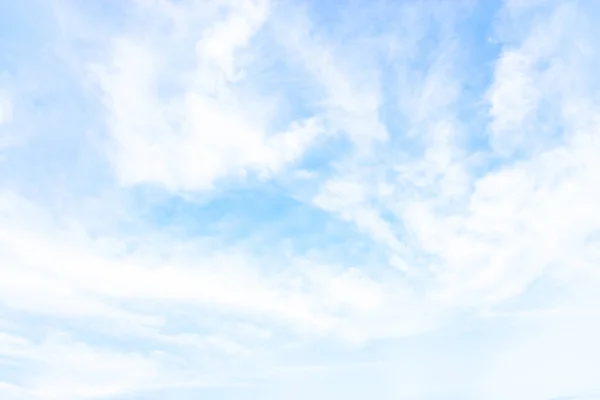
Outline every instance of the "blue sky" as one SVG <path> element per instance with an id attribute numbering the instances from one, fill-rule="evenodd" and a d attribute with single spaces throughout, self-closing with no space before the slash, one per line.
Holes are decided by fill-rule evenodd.
<path id="1" fill-rule="evenodd" d="M 301 399 L 424 399 L 592 399 L 600 397 L 600 270 L 600 96 L 599 4 L 581 0 L 431 1 L 143 0 L 82 2 L 71 0 L 0 1 L 0 399 Z"/>

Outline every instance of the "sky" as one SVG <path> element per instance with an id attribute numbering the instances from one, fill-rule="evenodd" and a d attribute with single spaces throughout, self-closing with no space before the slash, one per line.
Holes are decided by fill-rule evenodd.
<path id="1" fill-rule="evenodd" d="M 4 400 L 140 400 L 145 399 L 202 400 L 362 400 L 600 400 L 600 85 L 600 2 L 560 0 L 301 0 L 0 0 L 0 398 Z"/>

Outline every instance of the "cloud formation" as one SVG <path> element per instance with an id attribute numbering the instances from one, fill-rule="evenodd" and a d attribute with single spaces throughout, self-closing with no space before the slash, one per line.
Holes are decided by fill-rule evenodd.
<path id="1" fill-rule="evenodd" d="M 599 33 L 594 21 L 600 10 L 592 1 L 346 2 L 335 7 L 317 2 L 150 0 L 95 4 L 63 0 L 23 5 L 13 0 L 1 6 L 0 72 L 0 398 L 13 399 L 263 398 L 518 399 L 592 398 L 597 392 L 600 321 L 599 271 L 600 255 L 600 164 Z"/>

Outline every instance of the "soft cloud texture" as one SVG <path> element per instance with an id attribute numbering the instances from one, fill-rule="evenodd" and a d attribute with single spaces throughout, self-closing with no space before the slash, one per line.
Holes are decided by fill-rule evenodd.
<path id="1" fill-rule="evenodd" d="M 65 1 L 6 2 L 0 6 L 0 339 L 0 397 L 10 399 L 243 399 L 367 399 L 591 399 L 598 394 L 600 314 L 600 210 L 600 106 L 598 5 L 582 1 L 347 2 L 333 5 L 316 2 L 149 0 L 88 3 Z"/>

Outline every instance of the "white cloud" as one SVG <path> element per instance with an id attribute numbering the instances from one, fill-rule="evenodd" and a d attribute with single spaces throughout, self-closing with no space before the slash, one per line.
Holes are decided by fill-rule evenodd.
<path id="1" fill-rule="evenodd" d="M 12 104 L 7 94 L 0 90 L 0 125 L 7 124 L 11 122 L 13 113 L 12 108 Z"/>
<path id="2" fill-rule="evenodd" d="M 549 0 L 507 0 L 506 2 L 509 9 L 514 9 L 518 10 L 521 8 L 529 8 L 527 7 L 537 6 L 541 5 L 546 2 L 549 2 Z"/>
<path id="3" fill-rule="evenodd" d="M 52 176 L 57 189 L 42 194 L 2 180 L 16 172 L 8 168 L 80 156 L 78 144 L 61 145 L 59 155 L 46 151 L 44 142 L 30 151 L 12 152 L 13 164 L 0 170 L 0 373 L 11 371 L 0 383 L 0 398 L 90 398 L 183 387 L 269 385 L 261 395 L 313 393 L 318 386 L 330 398 L 338 378 L 350 396 L 370 395 L 380 398 L 451 396 L 481 398 L 541 398 L 591 393 L 597 388 L 595 368 L 600 250 L 600 159 L 599 49 L 591 4 L 571 3 L 506 2 L 496 20 L 500 49 L 493 63 L 465 45 L 461 13 L 441 16 L 430 4 L 388 5 L 400 22 L 391 24 L 356 23 L 328 21 L 327 10 L 263 1 L 204 2 L 140 0 L 111 15 L 117 23 L 85 36 L 92 51 L 69 60 L 87 71 L 83 86 L 92 79 L 105 125 L 88 127 L 102 135 L 107 165 L 98 162 L 84 184 Z M 228 207 L 229 178 L 250 184 L 252 192 L 275 188 L 283 201 L 265 204 L 263 212 L 277 217 L 278 231 L 242 204 L 242 211 Z M 85 24 L 71 23 L 80 9 L 73 7 L 61 22 L 61 40 L 77 40 Z M 467 63 L 488 66 L 491 82 L 475 88 Z M 171 212 L 197 228 L 182 233 L 158 220 L 170 220 Z M 0 93 L 0 124 L 12 123 L 11 99 Z M 236 237 L 222 221 L 240 218 L 248 230 Z M 301 229 L 317 247 L 302 251 L 293 246 Z M 373 365 L 363 381 L 345 367 Z M 58 142 L 77 137 L 37 128 Z M 333 222 L 350 232 L 327 236 Z M 155 191 L 173 203 L 155 207 Z M 368 253 L 354 261 L 352 245 Z M 301 386 L 291 382 L 290 375 L 303 378 Z M 34 173 L 27 187 L 37 187 Z M 315 159 L 303 158 L 314 148 Z M 383 5 L 371 13 L 387 12 Z"/>
<path id="4" fill-rule="evenodd" d="M 232 10 L 225 21 L 217 23 L 209 28 L 199 40 L 196 48 L 199 58 L 203 61 L 214 67 L 219 75 L 223 75 L 227 81 L 234 81 L 238 75 L 237 66 L 235 60 L 235 53 L 239 49 L 247 46 L 249 41 L 255 33 L 263 24 L 268 15 L 268 1 L 264 0 L 252 1 L 240 2 L 237 8 Z"/>
<path id="5" fill-rule="evenodd" d="M 234 83 L 242 78 L 244 71 L 237 54 L 245 47 L 268 16 L 268 3 L 262 2 L 238 2 L 230 7 L 226 19 L 206 28 L 197 41 L 194 66 L 192 71 L 179 71 L 162 62 L 163 52 L 172 52 L 170 48 L 155 48 L 144 38 L 118 39 L 110 50 L 110 57 L 106 64 L 96 64 L 90 67 L 104 94 L 112 140 L 110 150 L 116 170 L 123 183 L 155 182 L 175 190 L 210 189 L 219 178 L 244 176 L 247 172 L 257 173 L 263 177 L 268 177 L 282 170 L 285 166 L 298 160 L 324 130 L 323 124 L 316 118 L 292 121 L 287 131 L 268 133 L 268 121 L 250 114 L 255 106 L 265 101 L 258 97 L 243 97 Z M 170 80 L 170 76 L 177 73 L 188 74 L 190 78 L 185 81 L 183 89 L 177 89 L 177 82 Z M 164 81 L 176 91 L 175 95 L 160 94 L 160 84 Z M 192 47 L 180 51 L 192 52 Z"/>
<path id="6" fill-rule="evenodd" d="M 322 209 L 339 214 L 342 219 L 352 222 L 360 229 L 372 237 L 377 241 L 382 243 L 389 247 L 392 251 L 399 252 L 405 248 L 398 239 L 389 224 L 381 217 L 376 209 L 370 205 L 370 197 L 367 193 L 371 189 L 363 186 L 362 181 L 353 180 L 351 176 L 346 178 L 341 178 L 337 180 L 330 180 L 326 182 L 320 192 L 314 199 L 314 203 Z"/>
<path id="7" fill-rule="evenodd" d="M 502 153 L 511 153 L 520 146 L 521 135 L 526 135 L 530 133 L 525 124 L 527 118 L 536 110 L 538 101 L 541 96 L 539 88 L 531 76 L 531 66 L 532 62 L 516 52 L 509 51 L 503 55 L 497 66 L 496 76 L 498 77 L 491 92 L 491 113 L 495 120 L 491 128 L 493 145 L 496 150 Z"/>
<path id="8" fill-rule="evenodd" d="M 169 378 L 163 374 L 167 371 L 161 371 L 157 360 L 161 355 L 146 356 L 132 353 L 126 354 L 95 348 L 85 344 L 75 342 L 64 335 L 54 335 L 47 337 L 42 343 L 34 343 L 18 336 L 3 334 L 0 338 L 0 356 L 23 362 L 30 368 L 30 375 L 19 385 L 9 385 L 5 388 L 17 398 L 51 399 L 64 398 L 93 398 L 125 393 L 138 388 L 142 382 L 146 385 L 159 384 L 160 380 L 167 382 Z"/>
<path id="9" fill-rule="evenodd" d="M 264 350 L 246 348 L 245 341 L 265 340 L 272 346 L 279 346 L 264 329 L 248 327 L 234 331 L 231 339 L 223 330 L 229 318 L 244 320 L 251 318 L 276 329 L 312 337 L 334 338 L 348 342 L 361 342 L 369 338 L 379 327 L 361 326 L 362 319 L 381 309 L 387 295 L 379 284 L 356 270 L 335 272 L 320 265 L 303 265 L 302 270 L 291 264 L 285 274 L 266 275 L 250 262 L 253 257 L 220 249 L 199 258 L 178 250 L 182 243 L 158 243 L 142 246 L 142 254 L 115 259 L 97 248 L 93 241 L 52 223 L 45 227 L 22 223 L 28 219 L 25 208 L 12 201 L 12 211 L 4 214 L 0 236 L 0 302 L 6 312 L 49 318 L 71 327 L 122 340 L 151 343 L 152 349 L 175 345 L 185 354 L 172 351 L 147 355 L 135 351 L 125 353 L 89 343 L 84 333 L 80 339 L 58 339 L 48 335 L 43 344 L 34 344 L 17 336 L 3 335 L 0 358 L 10 358 L 25 368 L 27 379 L 22 386 L 30 398 L 88 398 L 170 386 L 201 385 L 235 381 L 237 363 L 248 362 L 256 368 L 261 365 Z M 223 322 L 218 323 L 213 334 L 201 336 L 188 329 L 172 331 L 167 321 L 199 321 L 212 313 L 222 314 Z M 193 356 L 205 357 L 211 351 L 232 361 L 223 369 L 213 360 L 199 366 Z M 193 310 L 193 317 L 178 316 L 177 309 Z M 150 250 L 159 247 L 160 253 L 169 255 L 167 261 L 160 261 L 160 256 Z M 139 264 L 153 258 L 152 266 Z M 245 370 L 240 377 L 248 377 L 251 371 Z M 54 232 L 51 239 L 46 230 Z"/>
<path id="10" fill-rule="evenodd" d="M 0 382 L 0 393 L 4 399 L 11 400 L 18 400 L 30 398 L 23 389 L 16 385 L 11 384 L 3 382 Z"/>
<path id="11" fill-rule="evenodd" d="M 290 64 L 294 65 L 299 64 L 313 79 L 322 92 L 316 102 L 333 131 L 339 131 L 345 134 L 356 143 L 358 149 L 365 150 L 372 141 L 385 142 L 388 138 L 388 133 L 384 125 L 379 121 L 378 110 L 381 104 L 378 76 L 375 69 L 366 71 L 352 66 L 362 61 L 358 54 L 343 53 L 315 31 L 304 9 L 295 7 L 290 10 L 284 10 L 286 14 L 273 22 L 276 38 L 284 47 Z"/>
<path id="12" fill-rule="evenodd" d="M 396 132 L 390 143 L 372 154 L 363 154 L 364 146 L 358 146 L 355 157 L 350 157 L 336 165 L 338 173 L 323 183 L 314 201 L 316 205 L 352 223 L 376 241 L 387 247 L 389 252 L 389 263 L 405 273 L 414 271 L 417 266 L 414 252 L 410 247 L 411 229 L 421 229 L 405 226 L 411 218 L 405 210 L 412 202 L 435 198 L 436 203 L 447 203 L 466 194 L 470 184 L 465 165 L 464 154 L 457 144 L 460 126 L 456 124 L 453 112 L 459 94 L 460 82 L 456 75 L 455 43 L 452 39 L 452 32 L 444 32 L 436 56 L 431 63 L 423 68 L 425 72 L 412 70 L 409 65 L 420 62 L 417 54 L 400 52 L 397 56 L 399 82 L 396 97 L 391 100 L 401 105 L 398 111 L 409 123 L 406 132 Z M 395 139 L 404 135 L 424 145 L 425 149 L 421 157 L 406 152 Z M 424 19 L 432 18 L 427 7 L 404 7 L 402 15 L 415 13 Z M 400 44 L 410 47 L 422 38 L 423 32 L 417 28 L 412 36 L 403 36 Z M 380 122 L 378 112 L 368 124 L 377 131 Z M 377 93 L 379 83 L 369 81 L 371 90 Z M 366 102 L 377 108 L 378 100 L 374 103 Z M 360 74 L 356 79 L 362 82 Z"/>
<path id="13" fill-rule="evenodd" d="M 8 131 L 7 126 L 8 128 L 13 120 L 13 107 L 12 102 L 7 92 L 0 89 L 0 150 L 4 147 L 8 146 L 14 142 L 14 134 Z"/>
<path id="14" fill-rule="evenodd" d="M 390 183 L 394 188 L 383 201 L 373 194 L 381 175 L 349 175 L 343 170 L 339 177 L 326 182 L 316 203 L 364 228 L 358 216 L 370 213 L 372 222 L 379 220 L 380 229 L 365 229 L 375 240 L 382 240 L 392 249 L 396 248 L 397 236 L 380 216 L 388 209 L 403 223 L 403 238 L 414 247 L 394 259 L 405 269 L 407 265 L 426 267 L 435 283 L 428 292 L 433 298 L 464 306 L 487 307 L 518 295 L 534 281 L 549 271 L 571 274 L 594 274 L 590 268 L 595 262 L 588 250 L 594 233 L 600 226 L 592 205 L 599 200 L 594 183 L 598 169 L 593 155 L 598 153 L 598 126 L 595 109 L 585 98 L 583 78 L 574 66 L 587 68 L 589 53 L 569 51 L 565 37 L 576 37 L 578 42 L 590 44 L 585 38 L 588 26 L 581 12 L 572 6 L 558 7 L 546 20 L 537 20 L 530 33 L 516 49 L 504 50 L 497 63 L 495 78 L 488 93 L 490 101 L 492 147 L 504 156 L 522 148 L 531 151 L 529 159 L 508 163 L 480 176 L 470 174 L 470 154 L 458 144 L 461 125 L 452 122 L 458 76 L 450 74 L 454 60 L 448 59 L 429 70 L 434 75 L 423 81 L 423 90 L 415 89 L 426 94 L 439 73 L 444 77 L 446 90 L 439 88 L 435 92 L 454 93 L 433 104 L 429 110 L 415 114 L 425 127 L 423 134 L 426 147 L 422 158 L 403 163 L 379 164 L 379 170 L 393 169 L 399 172 L 397 180 Z M 550 122 L 555 129 L 563 130 L 562 139 L 547 136 Z M 538 98 L 543 101 L 551 120 L 543 119 L 539 113 Z M 559 77 L 559 70 L 564 81 L 574 81 L 576 85 L 552 85 Z M 353 191 L 337 189 L 338 195 L 333 196 L 331 188 L 342 184 Z M 576 32 L 565 27 L 579 23 L 582 28 Z M 572 101 L 581 106 L 574 118 Z M 363 211 L 349 215 L 350 205 Z M 366 168 L 354 163 L 350 169 Z"/>
<path id="15" fill-rule="evenodd" d="M 304 262 L 298 265 L 296 260 L 282 259 L 288 266 L 288 272 L 263 273 L 258 266 L 258 259 L 235 249 L 215 248 L 200 255 L 184 248 L 204 248 L 202 241 L 185 243 L 180 240 L 164 243 L 165 237 L 145 238 L 147 244 L 139 243 L 140 249 L 125 257 L 110 256 L 111 249 L 101 251 L 90 239 L 55 225 L 46 228 L 22 224 L 27 218 L 14 196 L 4 195 L 14 200 L 9 204 L 12 210 L 21 209 L 21 214 L 16 223 L 12 217 L 3 218 L 3 228 L 0 232 L 0 248 L 4 260 L 9 267 L 2 270 L 1 297 L 6 305 L 14 309 L 42 314 L 107 320 L 119 330 L 125 321 L 141 333 L 162 326 L 160 315 L 140 315 L 111 305 L 121 301 L 150 301 L 160 303 L 182 304 L 195 307 L 211 307 L 235 314 L 263 316 L 296 329 L 319 335 L 344 337 L 346 327 L 355 323 L 354 318 L 380 308 L 385 294 L 379 284 L 355 270 L 334 272 L 326 266 Z M 151 260 L 154 267 L 147 267 L 139 262 Z M 52 230 L 54 239 L 48 238 L 46 229 Z M 76 248 L 70 243 L 79 243 Z"/>

